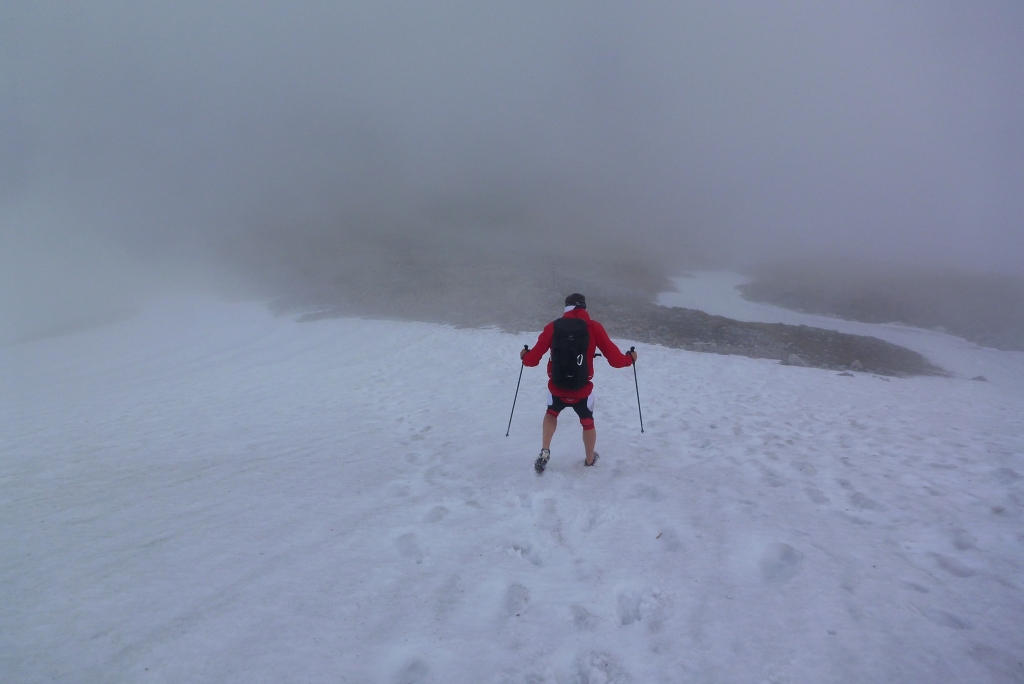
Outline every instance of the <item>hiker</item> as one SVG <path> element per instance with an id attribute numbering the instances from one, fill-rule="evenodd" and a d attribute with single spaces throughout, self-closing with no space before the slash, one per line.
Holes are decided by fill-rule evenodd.
<path id="1" fill-rule="evenodd" d="M 583 430 L 582 436 L 585 450 L 584 466 L 593 466 L 599 457 L 595 449 L 596 437 L 593 416 L 594 403 L 592 378 L 594 373 L 593 360 L 598 348 L 612 367 L 621 368 L 629 366 L 637 360 L 637 354 L 634 350 L 624 354 L 611 341 L 603 326 L 590 318 L 586 310 L 586 300 L 582 294 L 574 293 L 565 299 L 565 311 L 562 317 L 546 325 L 533 349 L 522 349 L 520 353 L 523 364 L 532 367 L 537 366 L 546 351 L 552 350 L 547 368 L 549 378 L 547 408 L 543 423 L 543 438 L 541 452 L 535 462 L 535 472 L 542 475 L 550 457 L 550 443 L 557 426 L 558 415 L 565 407 L 572 407 L 579 417 Z"/>

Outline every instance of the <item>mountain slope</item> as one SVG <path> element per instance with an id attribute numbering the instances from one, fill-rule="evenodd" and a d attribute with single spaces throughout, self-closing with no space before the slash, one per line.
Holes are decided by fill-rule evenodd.
<path id="1" fill-rule="evenodd" d="M 1019 532 L 1024 510 L 1024 397 L 1019 386 L 937 377 L 890 379 L 781 366 L 777 362 L 640 345 L 638 375 L 646 432 L 640 435 L 632 371 L 596 364 L 599 467 L 583 469 L 578 424 L 564 415 L 546 475 L 533 475 L 545 392 L 543 369 L 525 369 L 510 438 L 503 437 L 519 370 L 517 350 L 535 337 L 416 323 L 339 318 L 306 323 L 269 315 L 262 306 L 185 298 L 155 304 L 138 318 L 103 328 L 0 349 L 3 378 L 0 545 L 5 610 L 0 615 L 0 667 L 10 682 L 269 681 L 477 682 L 871 681 L 1020 681 L 1023 548 Z"/>

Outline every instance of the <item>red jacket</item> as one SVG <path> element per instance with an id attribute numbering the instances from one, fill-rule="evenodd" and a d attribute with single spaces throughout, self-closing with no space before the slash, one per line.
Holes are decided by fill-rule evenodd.
<path id="1" fill-rule="evenodd" d="M 587 356 L 589 368 L 589 379 L 595 374 L 593 362 L 595 351 L 599 349 L 612 367 L 619 368 L 627 367 L 633 363 L 632 357 L 623 353 L 611 341 L 603 326 L 598 322 L 591 320 L 585 309 L 575 309 L 564 314 L 563 318 L 578 318 L 586 321 L 589 335 L 589 343 Z M 553 333 L 554 322 L 546 325 L 541 333 L 535 346 L 525 354 L 522 360 L 524 365 L 532 367 L 537 366 L 545 353 L 549 351 Z M 584 398 L 589 396 L 593 389 L 593 382 L 588 382 L 582 389 L 570 390 L 556 387 L 551 379 L 552 371 L 550 357 L 546 368 L 549 379 L 548 388 L 552 395 L 567 398 Z"/>

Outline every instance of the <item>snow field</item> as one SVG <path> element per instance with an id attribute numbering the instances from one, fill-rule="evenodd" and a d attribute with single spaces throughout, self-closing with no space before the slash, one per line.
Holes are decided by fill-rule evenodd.
<path id="1" fill-rule="evenodd" d="M 422 324 L 348 319 L 299 324 L 254 306 L 185 298 L 155 305 L 134 320 L 92 331 L 2 349 L 0 515 L 0 670 L 10 682 L 706 682 L 1021 681 L 1024 556 L 1024 389 L 952 378 L 883 379 L 641 345 L 638 371 L 646 434 L 640 435 L 632 371 L 596 363 L 599 466 L 585 469 L 576 415 L 564 412 L 544 477 L 533 474 L 546 393 L 543 367 L 525 370 L 510 438 L 504 436 L 519 368 L 517 351 L 536 337 Z"/>

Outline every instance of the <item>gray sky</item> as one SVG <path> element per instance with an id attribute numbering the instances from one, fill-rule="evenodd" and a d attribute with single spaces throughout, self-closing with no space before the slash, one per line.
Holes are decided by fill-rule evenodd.
<path id="1" fill-rule="evenodd" d="M 419 240 L 503 242 L 539 249 L 584 237 L 594 250 L 632 249 L 670 263 L 737 264 L 788 257 L 845 255 L 887 262 L 1024 272 L 1024 4 L 1009 2 L 838 2 L 568 3 L 219 1 L 46 3 L 11 0 L 0 6 L 0 232 L 4 247 L 1 306 L 66 296 L 69 283 L 122 290 L 112 271 L 140 278 L 140 259 L 196 263 L 255 234 L 295 235 L 382 231 Z"/>

